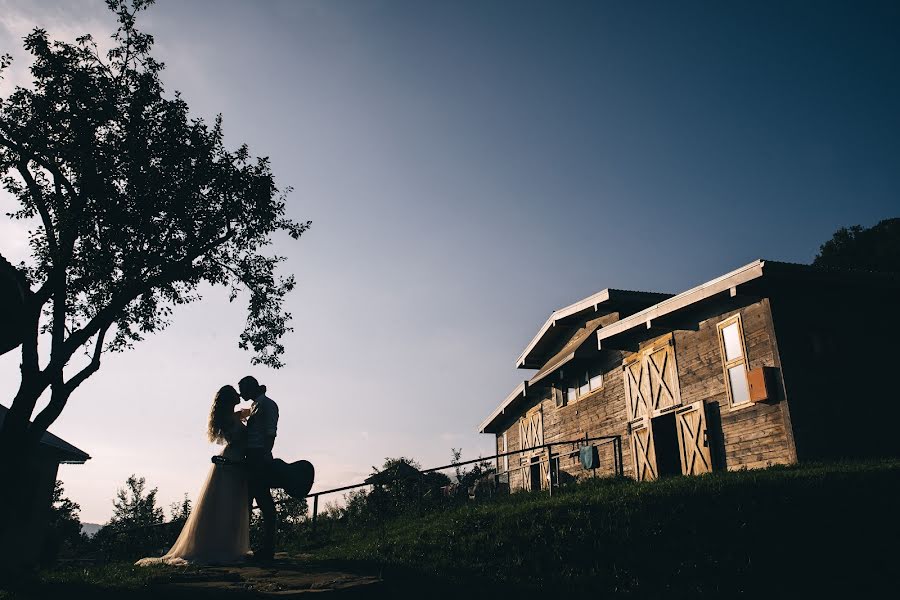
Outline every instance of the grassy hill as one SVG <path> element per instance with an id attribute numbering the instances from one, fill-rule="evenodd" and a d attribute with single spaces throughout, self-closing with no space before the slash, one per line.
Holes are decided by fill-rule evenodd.
<path id="1" fill-rule="evenodd" d="M 343 521 L 323 520 L 316 536 L 283 540 L 296 557 L 291 564 L 271 567 L 272 574 L 289 568 L 325 576 L 335 572 L 382 575 L 384 585 L 344 593 L 364 597 L 489 598 L 553 596 L 667 598 L 704 597 L 839 597 L 896 596 L 894 576 L 898 559 L 900 460 L 817 465 L 674 478 L 644 484 L 628 480 L 590 480 L 553 493 L 524 493 L 421 514 L 398 517 L 363 529 Z M 0 599 L 77 598 L 257 598 L 262 589 L 251 581 L 239 580 L 241 592 L 206 589 L 177 590 L 165 586 L 174 582 L 223 578 L 204 567 L 142 569 L 125 562 L 103 565 L 62 567 L 0 582 Z M 234 573 L 224 580 L 238 581 Z M 266 578 L 264 568 L 255 576 Z"/>
<path id="2" fill-rule="evenodd" d="M 295 550 L 310 552 L 318 559 L 375 563 L 397 576 L 445 579 L 450 587 L 479 582 L 483 589 L 502 591 L 587 591 L 642 596 L 685 596 L 721 594 L 782 595 L 790 592 L 831 596 L 841 591 L 857 593 L 893 587 L 892 577 L 898 558 L 898 493 L 900 489 L 900 460 L 878 462 L 813 465 L 673 478 L 645 484 L 627 480 L 591 480 L 553 493 L 522 493 L 439 512 L 396 519 L 362 530 L 336 523 L 323 525 L 316 540 L 295 540 Z"/>

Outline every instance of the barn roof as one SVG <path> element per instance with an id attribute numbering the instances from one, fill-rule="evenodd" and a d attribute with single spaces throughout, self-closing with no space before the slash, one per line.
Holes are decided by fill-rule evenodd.
<path id="1" fill-rule="evenodd" d="M 759 259 L 676 295 L 607 289 L 566 307 L 553 312 L 517 360 L 517 368 L 541 368 L 533 378 L 518 385 L 479 426 L 479 433 L 493 433 L 500 418 L 537 393 L 536 384 L 546 376 L 576 357 L 577 351 L 591 345 L 590 337 L 596 340 L 595 350 L 624 348 L 619 338 L 630 337 L 636 330 L 650 336 L 656 326 L 665 323 L 680 313 L 689 311 L 703 302 L 716 302 L 739 295 L 738 288 L 753 288 L 765 278 L 783 285 L 798 286 L 811 286 L 818 283 L 849 285 L 877 285 L 900 286 L 900 278 L 897 274 L 828 269 L 806 265 Z M 632 308 L 637 302 L 653 299 L 653 303 L 603 327 L 593 321 L 585 322 L 585 318 L 593 313 L 609 314 L 630 300 Z M 563 336 L 568 336 L 568 342 L 554 354 L 549 353 L 563 341 Z"/>
<path id="2" fill-rule="evenodd" d="M 761 277 L 765 261 L 757 260 L 735 270 L 676 295 L 609 325 L 597 334 L 598 346 L 603 348 L 603 340 L 611 338 L 635 327 L 643 326 L 649 330 L 653 320 L 713 296 L 727 292 L 731 293 L 739 285 Z"/>
<path id="3" fill-rule="evenodd" d="M 597 331 L 596 336 L 598 348 L 617 348 L 619 339 L 631 335 L 638 330 L 653 330 L 658 323 L 667 328 L 680 313 L 688 312 L 703 302 L 717 302 L 739 295 L 743 289 L 754 290 L 771 289 L 771 285 L 788 286 L 794 289 L 813 288 L 819 284 L 846 286 L 856 286 L 851 289 L 859 290 L 861 286 L 884 286 L 897 287 L 900 283 L 900 277 L 896 274 L 854 270 L 840 270 L 786 262 L 758 259 L 741 267 L 633 314 Z"/>
<path id="4" fill-rule="evenodd" d="M 494 429 L 492 427 L 500 417 L 504 415 L 506 411 L 514 409 L 516 404 L 527 396 L 528 385 L 528 381 L 524 381 L 518 385 L 514 389 L 504 400 L 479 426 L 478 433 L 493 433 Z"/>
<path id="5" fill-rule="evenodd" d="M 40 444 L 54 453 L 60 463 L 73 464 L 82 464 L 91 458 L 88 454 L 62 439 L 49 432 L 45 432 L 40 440 Z M 8 408 L 0 404 L 0 427 L 2 427 Z"/>
<path id="6" fill-rule="evenodd" d="M 565 344 L 562 349 L 549 359 L 529 381 L 529 385 L 533 385 L 552 373 L 575 358 L 579 350 L 586 341 L 600 328 L 601 324 L 602 318 L 597 318 L 589 321 L 581 327 L 576 330 L 574 334 Z"/>
<path id="7" fill-rule="evenodd" d="M 546 363 L 563 339 L 571 336 L 575 329 L 582 325 L 585 318 L 595 314 L 599 316 L 618 311 L 627 311 L 632 312 L 670 297 L 671 294 L 614 289 L 607 288 L 588 297 L 552 312 L 516 361 L 516 368 L 538 369 Z"/>

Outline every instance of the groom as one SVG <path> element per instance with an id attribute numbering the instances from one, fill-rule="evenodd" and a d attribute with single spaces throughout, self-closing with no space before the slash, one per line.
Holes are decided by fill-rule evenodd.
<path id="1" fill-rule="evenodd" d="M 255 559 L 264 561 L 273 559 L 277 521 L 277 515 L 269 486 L 270 471 L 273 458 L 272 451 L 277 433 L 277 425 L 279 413 L 276 403 L 265 395 L 266 387 L 262 385 L 252 376 L 246 376 L 239 381 L 239 391 L 242 398 L 253 401 L 247 424 L 247 439 L 246 462 L 248 470 L 248 489 L 250 510 L 254 499 L 261 510 L 263 521 L 263 539 L 261 547 L 254 554 Z"/>

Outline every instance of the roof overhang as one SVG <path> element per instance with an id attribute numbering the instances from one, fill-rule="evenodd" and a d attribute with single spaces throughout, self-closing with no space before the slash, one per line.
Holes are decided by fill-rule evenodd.
<path id="1" fill-rule="evenodd" d="M 561 337 L 571 332 L 568 327 L 593 314 L 602 315 L 618 311 L 630 313 L 670 297 L 670 294 L 613 289 L 608 288 L 553 312 L 516 360 L 516 368 L 538 369 L 546 363 L 550 350 Z M 555 331 L 564 326 L 561 331 Z"/>
<path id="2" fill-rule="evenodd" d="M 572 337 L 558 353 L 548 360 L 528 383 L 531 388 L 558 370 L 564 365 L 575 359 L 580 353 L 583 346 L 587 343 L 596 351 L 594 344 L 589 342 L 592 338 L 593 334 L 601 327 L 600 323 L 602 319 L 598 318 L 587 322 L 585 325 L 577 330 Z"/>
<path id="3" fill-rule="evenodd" d="M 91 458 L 88 454 L 50 432 L 46 432 L 41 436 L 40 445 L 43 451 L 48 452 L 61 464 L 83 464 Z M 0 405 L 0 427 L 2 427 L 8 408 L 4 406 Z"/>
<path id="4" fill-rule="evenodd" d="M 665 300 L 611 324 L 596 332 L 597 348 L 617 347 L 614 340 L 620 339 L 627 334 L 637 329 L 645 331 L 654 329 L 660 320 L 709 299 L 717 297 L 736 297 L 738 287 L 762 277 L 766 261 L 757 260 L 735 270 Z"/>
<path id="5" fill-rule="evenodd" d="M 527 397 L 529 385 L 527 381 L 522 381 L 504 400 L 479 426 L 478 433 L 496 433 L 494 427 L 507 411 L 513 409 L 516 405 Z"/>

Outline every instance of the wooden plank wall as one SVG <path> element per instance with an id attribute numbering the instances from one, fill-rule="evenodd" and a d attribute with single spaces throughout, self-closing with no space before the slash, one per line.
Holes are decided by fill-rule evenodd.
<path id="1" fill-rule="evenodd" d="M 777 402 L 749 405 L 732 409 L 728 402 L 716 324 L 740 311 L 742 319 L 749 370 L 761 366 L 780 367 L 769 300 L 746 299 L 746 306 L 722 311 L 705 318 L 697 324 L 696 330 L 678 330 L 674 332 L 676 358 L 683 405 L 703 400 L 707 407 L 711 448 L 717 467 L 730 469 L 755 468 L 797 462 L 785 398 L 780 394 Z M 542 400 L 545 442 L 549 442 L 607 435 L 621 435 L 623 467 L 626 476 L 634 476 L 627 422 L 624 385 L 621 364 L 632 352 L 617 352 L 605 354 L 604 383 L 602 388 L 566 406 L 558 407 L 549 396 Z M 538 403 L 534 401 L 525 405 L 505 423 L 509 451 L 519 448 L 518 418 Z M 582 470 L 578 455 L 560 458 L 561 479 L 589 476 L 594 473 Z M 614 475 L 612 445 L 602 445 L 600 449 L 601 467 L 595 474 L 602 476 Z M 522 484 L 521 472 L 513 471 L 510 475 L 510 489 L 519 489 Z M 554 453 L 567 453 L 575 447 L 554 448 Z M 510 469 L 519 464 L 518 456 L 510 456 Z M 502 429 L 498 435 L 498 452 L 502 445 Z M 652 344 L 659 337 L 640 345 Z"/>
<path id="2" fill-rule="evenodd" d="M 779 396 L 777 402 L 745 405 L 731 409 L 728 402 L 723 366 L 716 324 L 739 312 L 742 320 L 748 370 L 763 366 L 780 367 L 769 301 L 764 298 L 743 307 L 723 312 L 700 322 L 697 331 L 675 330 L 675 352 L 679 375 L 682 403 L 688 404 L 702 400 L 706 403 L 712 448 L 715 463 L 728 469 L 755 468 L 797 462 L 784 399 Z"/>
<path id="3" fill-rule="evenodd" d="M 627 426 L 624 399 L 624 385 L 621 373 L 621 353 L 617 353 L 616 358 L 608 362 L 608 371 L 604 373 L 604 385 L 598 390 L 566 406 L 557 408 L 554 401 L 548 396 L 540 401 L 543 412 L 544 438 L 546 443 L 583 438 L 586 434 L 590 437 L 609 435 L 622 435 L 625 475 L 631 474 L 632 461 L 627 445 L 627 438 L 623 435 Z M 521 449 L 517 419 L 540 402 L 535 400 L 525 405 L 504 425 L 507 436 L 508 451 Z M 589 476 L 593 476 L 595 472 L 582 470 L 579 455 L 560 456 L 561 479 Z M 596 476 L 611 476 L 615 474 L 614 452 L 612 444 L 606 443 L 599 446 L 600 467 L 596 471 Z M 522 473 L 513 469 L 519 462 L 519 455 L 512 455 L 510 459 L 510 489 L 519 489 L 522 485 Z M 554 455 L 561 454 L 565 455 L 577 449 L 576 445 L 566 445 L 552 448 Z M 502 447 L 503 429 L 497 434 L 498 448 Z"/>

